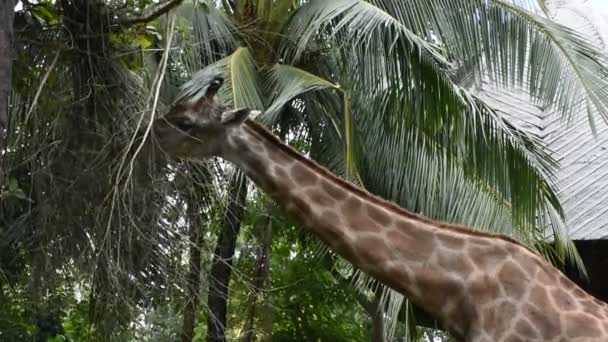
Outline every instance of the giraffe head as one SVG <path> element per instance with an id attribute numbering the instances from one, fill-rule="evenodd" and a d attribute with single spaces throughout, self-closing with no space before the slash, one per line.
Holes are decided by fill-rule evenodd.
<path id="1" fill-rule="evenodd" d="M 228 143 L 229 135 L 233 132 L 237 131 L 240 125 L 252 114 L 258 113 L 249 109 L 232 109 L 222 104 L 218 99 L 216 95 L 223 82 L 222 77 L 214 77 L 206 87 L 204 95 L 197 100 L 184 100 L 176 103 L 168 114 L 156 120 L 154 124 L 154 135 L 161 149 L 170 156 L 181 159 L 193 159 L 200 160 L 215 156 L 221 156 L 223 147 Z"/>

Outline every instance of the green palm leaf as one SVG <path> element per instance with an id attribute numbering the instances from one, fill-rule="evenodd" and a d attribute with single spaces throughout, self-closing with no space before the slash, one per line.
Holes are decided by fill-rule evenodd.
<path id="1" fill-rule="evenodd" d="M 307 92 L 325 89 L 339 89 L 339 86 L 303 70 L 289 65 L 277 64 L 269 70 L 268 81 L 270 83 L 269 90 L 271 95 L 270 104 L 264 115 L 264 122 L 273 123 L 277 121 L 277 117 L 284 106 L 297 97 L 302 95 Z"/>
<path id="2" fill-rule="evenodd" d="M 210 83 L 210 80 L 218 76 L 224 78 L 224 84 L 219 93 L 223 98 L 225 102 L 230 104 L 236 108 L 246 107 L 254 109 L 259 108 L 265 108 L 260 93 L 259 81 L 255 63 L 248 49 L 242 47 L 236 49 L 232 54 L 198 71 L 193 75 L 191 80 L 185 83 L 181 88 L 176 101 L 184 99 L 197 99 L 204 95 Z"/>
<path id="3" fill-rule="evenodd" d="M 598 111 L 608 118 L 607 101 L 608 89 L 606 81 L 608 61 L 604 53 L 576 31 L 535 14 L 531 2 L 523 2 L 528 8 L 521 7 L 522 1 L 515 5 L 513 1 L 495 0 L 490 1 L 448 0 L 411 1 L 406 7 L 389 0 L 371 0 L 375 5 L 384 10 L 409 29 L 429 40 L 433 40 L 444 49 L 449 60 L 459 67 L 464 67 L 476 72 L 479 77 L 487 77 L 497 84 L 522 88 L 528 91 L 533 100 L 546 108 L 554 109 L 568 117 L 583 107 L 588 113 Z M 546 1 L 540 1 L 538 6 L 547 11 Z"/>
<path id="4" fill-rule="evenodd" d="M 328 54 L 341 50 L 335 70 L 350 70 L 342 75 L 337 75 L 343 88 L 350 89 L 353 98 L 358 100 L 351 106 L 358 120 L 379 121 L 397 131 L 403 126 L 417 127 L 419 133 L 448 151 L 444 157 L 453 162 L 458 162 L 471 180 L 484 182 L 513 207 L 514 221 L 529 226 L 535 225 L 538 213 L 550 206 L 561 215 L 561 210 L 551 181 L 555 163 L 544 150 L 540 140 L 507 120 L 487 103 L 450 81 L 450 66 L 441 58 L 436 58 L 438 49 L 424 40 L 412 37 L 412 30 L 381 6 L 383 2 L 375 1 L 376 7 L 359 0 L 340 0 L 326 6 L 320 1 L 313 0 L 302 7 L 294 15 L 287 30 L 292 37 L 299 37 L 297 47 L 284 46 L 286 56 L 305 56 L 304 48 L 318 37 L 313 33 L 331 29 L 332 35 L 342 40 L 330 40 Z M 382 146 L 385 135 L 377 134 L 376 139 L 367 146 Z M 521 187 L 521 179 L 528 179 L 529 186 Z M 425 8 L 439 2 L 430 1 Z"/>

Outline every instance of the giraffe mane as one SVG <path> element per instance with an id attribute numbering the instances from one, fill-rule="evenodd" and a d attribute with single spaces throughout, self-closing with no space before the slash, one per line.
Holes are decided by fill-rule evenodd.
<path id="1" fill-rule="evenodd" d="M 424 222 L 447 230 L 472 236 L 492 238 L 497 238 L 516 245 L 523 248 L 535 255 L 538 254 L 528 246 L 517 240 L 504 234 L 487 232 L 474 228 L 432 219 L 409 211 L 394 203 L 369 192 L 348 182 L 332 173 L 326 168 L 315 161 L 305 157 L 299 152 L 289 145 L 284 143 L 264 126 L 250 119 L 245 121 L 244 125 L 252 130 L 257 134 L 269 140 L 279 146 L 279 148 L 290 156 L 305 164 L 337 185 L 353 192 L 365 199 L 382 207 L 387 210 L 404 216 L 408 218 Z"/>

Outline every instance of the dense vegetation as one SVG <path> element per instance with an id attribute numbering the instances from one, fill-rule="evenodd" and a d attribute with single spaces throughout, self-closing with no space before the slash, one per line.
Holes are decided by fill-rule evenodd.
<path id="1" fill-rule="evenodd" d="M 185 83 L 201 68 L 217 68 L 227 76 L 221 96 L 227 104 L 265 110 L 258 119 L 293 146 L 341 176 L 408 209 L 431 217 L 509 234 L 529 244 L 555 262 L 579 262 L 566 235 L 552 176 L 557 166 L 539 138 L 474 91 L 483 83 L 507 91 L 515 88 L 530 93 L 530 101 L 566 116 L 608 112 L 607 59 L 581 36 L 553 22 L 548 1 L 468 0 L 323 0 L 123 1 L 73 0 L 20 1 L 14 13 L 11 0 L 0 1 L 1 34 L 13 31 L 11 67 L 4 48 L 0 61 L 0 128 L 9 127 L 0 139 L 0 341 L 115 341 L 269 340 L 378 341 L 402 338 L 433 340 L 440 332 L 415 326 L 418 316 L 404 298 L 358 272 L 315 240 L 232 167 L 217 159 L 204 165 L 181 162 L 161 164 L 146 154 L 151 121 L 164 113 L 178 95 L 186 94 L 198 85 Z M 543 243 L 549 226 L 556 243 Z"/>

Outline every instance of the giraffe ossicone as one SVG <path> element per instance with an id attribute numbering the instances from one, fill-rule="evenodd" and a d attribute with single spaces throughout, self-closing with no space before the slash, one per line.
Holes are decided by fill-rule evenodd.
<path id="1" fill-rule="evenodd" d="M 245 109 L 230 110 L 214 97 L 222 82 L 209 85 L 204 96 L 197 100 L 177 102 L 168 114 L 154 122 L 154 136 L 160 149 L 173 158 L 202 161 L 212 157 L 224 158 L 246 173 L 258 186 L 337 253 L 384 284 L 403 294 L 430 314 L 458 338 L 470 342 L 561 341 L 608 341 L 608 305 L 589 295 L 554 267 L 524 245 L 509 237 L 428 219 L 405 210 L 341 179 L 283 142 L 260 124 L 247 117 L 256 112 Z"/>

